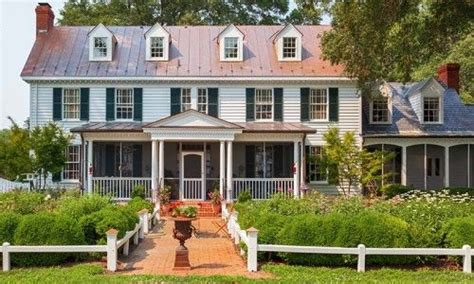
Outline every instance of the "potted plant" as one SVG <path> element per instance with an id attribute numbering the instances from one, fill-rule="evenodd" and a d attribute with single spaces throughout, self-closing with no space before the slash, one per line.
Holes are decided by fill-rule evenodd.
<path id="1" fill-rule="evenodd" d="M 191 224 L 192 221 L 196 219 L 197 212 L 197 208 L 193 206 L 180 206 L 173 209 L 172 214 L 173 219 L 175 224 L 175 228 L 173 230 L 173 237 L 179 241 L 179 245 L 176 249 L 174 266 L 174 270 L 188 270 L 192 268 L 189 262 L 189 256 L 188 250 L 185 246 L 185 241 L 190 238 L 191 238 L 194 227 Z"/>
<path id="2" fill-rule="evenodd" d="M 211 202 L 214 214 L 220 214 L 221 212 L 221 204 L 223 200 L 221 195 L 218 189 L 214 189 L 213 191 L 208 193 L 209 198 Z"/>
<path id="3" fill-rule="evenodd" d="M 172 210 L 172 217 L 177 218 L 190 218 L 192 219 L 196 217 L 197 213 L 197 207 L 191 206 L 178 206 Z"/>
<path id="4" fill-rule="evenodd" d="M 170 186 L 166 185 L 164 187 L 159 190 L 158 197 L 160 201 L 160 212 L 162 215 L 166 215 L 168 214 L 170 210 L 169 205 L 170 207 L 171 192 L 172 190 Z"/>

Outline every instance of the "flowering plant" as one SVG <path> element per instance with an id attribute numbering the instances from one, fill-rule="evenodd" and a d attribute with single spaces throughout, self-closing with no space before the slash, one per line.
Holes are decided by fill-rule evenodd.
<path id="1" fill-rule="evenodd" d="M 158 194 L 159 196 L 160 203 L 163 205 L 169 204 L 171 197 L 171 192 L 172 190 L 170 186 L 166 185 L 164 187 L 160 189 Z"/>
<path id="2" fill-rule="evenodd" d="M 214 191 L 208 193 L 208 196 L 211 201 L 212 204 L 217 205 L 222 204 L 220 203 L 224 200 L 223 199 L 219 191 L 220 190 L 215 189 Z"/>

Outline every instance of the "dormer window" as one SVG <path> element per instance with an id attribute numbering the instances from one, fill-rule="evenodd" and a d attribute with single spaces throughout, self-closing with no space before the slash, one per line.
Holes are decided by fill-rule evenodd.
<path id="1" fill-rule="evenodd" d="M 297 39 L 294 37 L 284 37 L 283 40 L 282 54 L 283 58 L 288 59 L 288 58 L 292 59 L 296 58 L 297 51 L 296 50 L 296 45 Z"/>
<path id="2" fill-rule="evenodd" d="M 373 99 L 371 103 L 371 123 L 389 123 L 390 121 L 390 115 L 391 117 L 389 106 L 389 102 L 388 98 L 381 96 Z"/>
<path id="3" fill-rule="evenodd" d="M 423 100 L 423 119 L 425 123 L 439 123 L 440 121 L 440 98 L 438 97 L 424 97 Z"/>
<path id="4" fill-rule="evenodd" d="M 89 39 L 89 61 L 112 61 L 114 47 L 117 41 L 114 35 L 111 30 L 110 30 L 102 24 L 100 24 L 95 27 L 88 33 Z"/>
<path id="5" fill-rule="evenodd" d="M 224 38 L 224 58 L 227 59 L 237 59 L 239 54 L 239 38 L 237 37 L 228 37 Z"/>
<path id="6" fill-rule="evenodd" d="M 107 56 L 108 49 L 107 46 L 107 38 L 105 37 L 94 37 L 94 57 L 97 58 L 106 58 Z"/>
<path id="7" fill-rule="evenodd" d="M 218 41 L 220 53 L 220 61 L 243 61 L 243 43 L 244 35 L 235 25 L 231 24 L 224 29 L 218 36 Z"/>
<path id="8" fill-rule="evenodd" d="M 164 27 L 157 23 L 145 32 L 146 46 L 146 61 L 168 61 L 169 57 L 169 47 L 171 40 L 170 34 Z"/>

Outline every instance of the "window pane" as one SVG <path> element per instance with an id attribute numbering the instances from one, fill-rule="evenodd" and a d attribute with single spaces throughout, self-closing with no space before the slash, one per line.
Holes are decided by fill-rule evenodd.
<path id="1" fill-rule="evenodd" d="M 99 58 L 106 57 L 107 55 L 107 38 L 105 37 L 95 37 L 94 40 L 94 57 Z"/>
<path id="2" fill-rule="evenodd" d="M 181 111 L 183 112 L 187 110 L 191 109 L 191 89 L 189 88 L 182 88 L 181 91 Z"/>
<path id="3" fill-rule="evenodd" d="M 424 110 L 424 122 L 439 122 L 440 107 L 439 98 L 425 97 L 423 102 Z"/>
<path id="4" fill-rule="evenodd" d="M 63 89 L 63 118 L 66 119 L 79 119 L 80 117 L 80 93 L 79 89 Z"/>
<path id="5" fill-rule="evenodd" d="M 272 89 L 256 89 L 255 105 L 256 117 L 257 120 L 272 120 L 273 100 Z"/>
<path id="6" fill-rule="evenodd" d="M 311 146 L 310 149 L 310 157 L 306 157 L 311 160 L 309 160 L 309 174 L 308 172 L 310 182 L 315 182 L 326 181 L 327 179 L 327 175 L 326 168 L 322 167 L 317 160 L 321 158 L 322 158 L 323 152 L 323 148 L 320 146 Z"/>
<path id="7" fill-rule="evenodd" d="M 389 116 L 390 114 L 388 106 L 388 99 L 384 97 L 378 97 L 373 100 L 372 105 L 372 121 L 375 122 L 388 122 L 389 120 Z"/>
<path id="8" fill-rule="evenodd" d="M 133 90 L 131 89 L 117 89 L 116 94 L 116 119 L 132 119 L 133 117 Z"/>
<path id="9" fill-rule="evenodd" d="M 228 59 L 229 58 L 238 58 L 238 42 L 239 38 L 237 37 L 227 37 L 225 38 L 224 39 L 224 58 Z"/>
<path id="10" fill-rule="evenodd" d="M 317 119 L 323 120 L 327 119 L 327 109 L 328 105 L 327 90 L 325 89 L 311 89 L 310 92 L 310 119 L 315 120 L 319 120 Z"/>
<path id="11" fill-rule="evenodd" d="M 150 56 L 154 58 L 160 58 L 164 57 L 164 38 L 162 37 L 151 37 L 150 40 Z"/>
<path id="12" fill-rule="evenodd" d="M 199 89 L 198 90 L 198 111 L 203 113 L 207 113 L 207 106 L 208 100 L 207 93 L 207 89 L 201 88 Z"/>
<path id="13" fill-rule="evenodd" d="M 284 37 L 283 40 L 283 50 L 282 48 L 283 54 L 283 58 L 296 58 L 296 38 L 294 37 Z"/>
<path id="14" fill-rule="evenodd" d="M 63 179 L 68 180 L 77 180 L 79 179 L 80 157 L 80 150 L 79 146 L 75 145 L 71 146 L 69 146 L 66 151 L 66 157 L 67 159 L 65 167 L 63 171 Z"/>

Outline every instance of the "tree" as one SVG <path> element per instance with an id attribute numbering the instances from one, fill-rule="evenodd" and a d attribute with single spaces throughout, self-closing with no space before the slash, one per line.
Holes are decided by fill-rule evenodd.
<path id="1" fill-rule="evenodd" d="M 325 9 L 329 3 L 329 0 L 294 0 L 296 8 L 292 10 L 286 19 L 287 22 L 295 24 L 319 24 L 322 18 L 323 13 Z"/>
<path id="2" fill-rule="evenodd" d="M 238 24 L 271 24 L 280 23 L 288 11 L 288 0 L 263 0 L 259 1 L 249 0 L 166 0 L 117 0 L 92 2 L 85 0 L 68 0 L 61 11 L 59 23 L 63 25 L 96 25 L 100 23 L 107 25 L 152 25 L 158 22 L 162 24 L 173 25 L 196 25 L 201 24 L 220 25 L 233 23 Z"/>
<path id="3" fill-rule="evenodd" d="M 36 172 L 42 172 L 43 176 L 43 180 L 46 180 L 48 173 L 55 175 L 61 172 L 66 162 L 66 155 L 65 155 L 71 136 L 67 134 L 57 125 L 51 122 L 43 126 L 34 128 L 31 133 L 31 148 L 34 152 L 33 161 L 33 166 Z"/>
<path id="4" fill-rule="evenodd" d="M 22 128 L 14 121 L 9 117 L 12 124 L 11 128 L 0 131 L 0 176 L 10 180 L 14 180 L 22 174 L 31 172 L 32 167 L 31 166 L 30 153 L 29 155 L 30 145 L 29 132 L 27 128 Z"/>
<path id="5" fill-rule="evenodd" d="M 352 189 L 356 186 L 360 186 L 365 187 L 371 183 L 375 184 L 380 188 L 381 181 L 387 178 L 389 173 L 382 174 L 382 166 L 393 158 L 393 154 L 383 153 L 381 151 L 369 152 L 356 143 L 355 132 L 345 132 L 341 139 L 339 129 L 331 126 L 323 136 L 325 143 L 323 147 L 323 156 L 317 160 L 323 167 L 327 169 L 329 184 L 333 184 L 339 187 L 342 191 L 344 195 L 350 195 Z M 309 159 L 316 159 L 314 156 Z"/>

